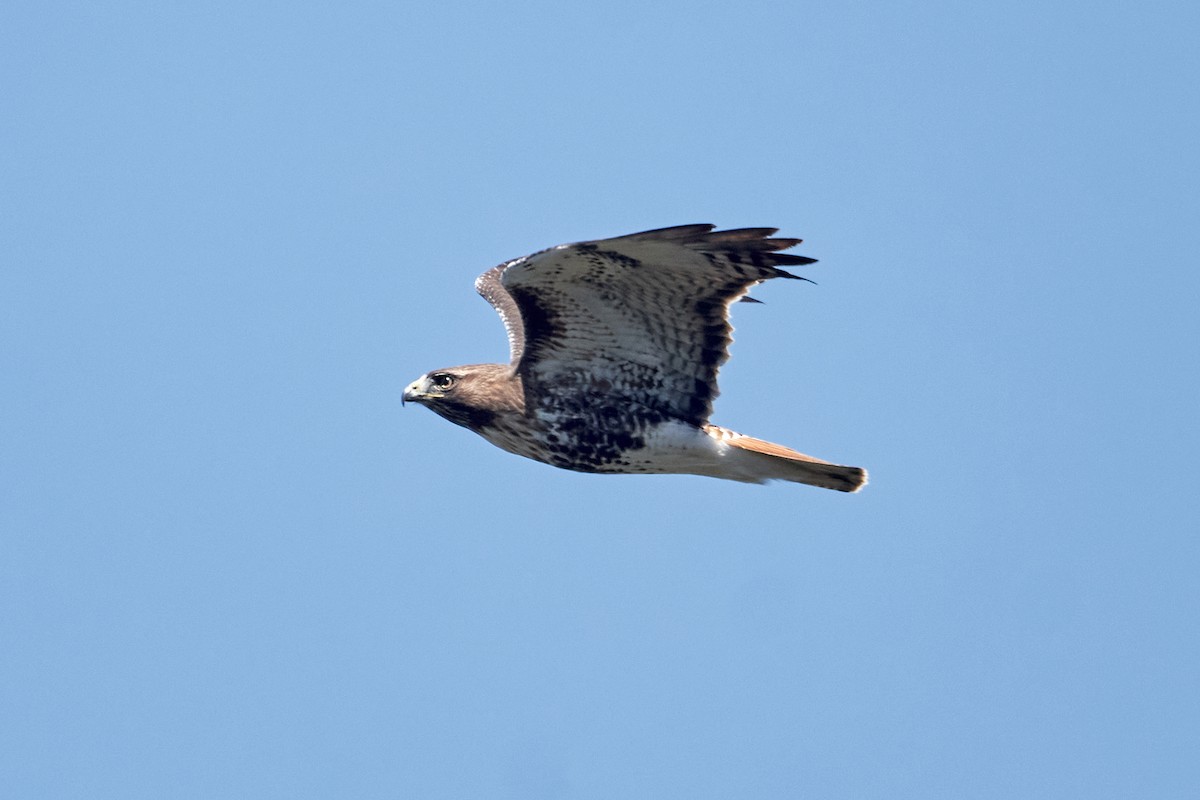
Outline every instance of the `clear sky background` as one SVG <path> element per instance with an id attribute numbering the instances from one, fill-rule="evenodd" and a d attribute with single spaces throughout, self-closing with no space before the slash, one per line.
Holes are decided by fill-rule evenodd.
<path id="1" fill-rule="evenodd" d="M 11 798 L 1186 798 L 1200 795 L 1200 608 L 1198 524 L 1200 57 L 1196 3 L 259 3 L 17 3 L 0 10 L 0 784 Z M 692 222 L 779 227 L 820 263 L 802 271 L 819 285 L 773 282 L 736 310 L 737 340 L 714 417 L 718 423 L 871 471 L 872 485 L 854 497 L 785 483 L 759 487 L 698 478 L 575 475 L 506 454 L 399 397 L 405 384 L 433 367 L 507 358 L 502 324 L 471 287 L 484 268 L 553 244 Z"/>

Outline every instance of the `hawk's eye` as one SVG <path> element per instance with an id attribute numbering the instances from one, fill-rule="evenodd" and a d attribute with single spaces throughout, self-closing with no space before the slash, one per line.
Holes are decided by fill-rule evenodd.
<path id="1" fill-rule="evenodd" d="M 454 386 L 456 379 L 451 375 L 444 373 L 431 376 L 431 381 L 434 387 L 441 391 L 446 391 L 450 389 Z"/>

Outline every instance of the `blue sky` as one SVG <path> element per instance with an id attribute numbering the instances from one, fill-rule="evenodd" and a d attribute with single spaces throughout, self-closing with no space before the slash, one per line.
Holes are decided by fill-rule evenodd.
<path id="1" fill-rule="evenodd" d="M 1195 5 L 1179 3 L 781 3 L 401 4 L 10 2 L 0 13 L 0 369 L 0 781 L 14 798 L 1194 797 L 1200 789 L 1197 591 L 1197 223 L 1200 125 Z M 872 471 L 872 485 L 855 497 L 790 485 L 748 486 L 692 477 L 605 477 L 567 473 L 508 455 L 399 398 L 405 384 L 433 367 L 506 358 L 502 325 L 470 285 L 486 267 L 552 244 L 689 222 L 779 227 L 814 258 L 810 284 L 766 285 L 736 313 L 737 337 L 715 422 Z"/>

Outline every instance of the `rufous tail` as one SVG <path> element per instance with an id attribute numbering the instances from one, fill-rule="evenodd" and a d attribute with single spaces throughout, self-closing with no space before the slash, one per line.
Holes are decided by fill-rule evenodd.
<path id="1" fill-rule="evenodd" d="M 840 465 L 809 456 L 784 446 L 740 434 L 712 425 L 706 425 L 705 432 L 710 436 L 751 456 L 759 480 L 785 480 L 843 492 L 856 492 L 867 484 L 867 472 L 862 468 Z"/>

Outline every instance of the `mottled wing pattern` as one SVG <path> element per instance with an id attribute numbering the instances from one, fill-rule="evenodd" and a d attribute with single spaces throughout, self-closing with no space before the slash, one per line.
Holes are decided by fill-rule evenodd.
<path id="1" fill-rule="evenodd" d="M 643 424 L 674 418 L 698 426 L 707 422 L 717 392 L 717 371 L 727 359 L 731 333 L 727 307 L 761 281 L 776 277 L 797 278 L 779 267 L 812 263 L 815 259 L 777 252 L 799 243 L 799 239 L 771 238 L 776 229 L 761 228 L 714 231 L 712 225 L 688 225 L 649 231 L 610 239 L 559 246 L 497 267 L 480 277 L 480 290 L 504 316 L 527 399 L 538 411 L 560 419 L 581 403 L 592 424 L 596 413 L 621 416 L 608 421 L 610 426 L 628 423 L 630 415 Z M 519 310 L 523 329 L 514 335 L 510 300 Z M 508 296 L 497 295 L 497 280 Z"/>

